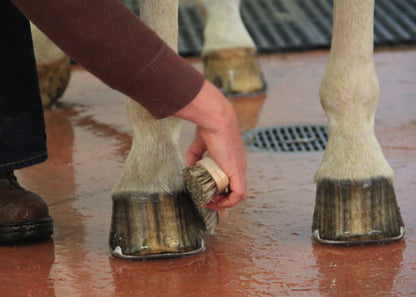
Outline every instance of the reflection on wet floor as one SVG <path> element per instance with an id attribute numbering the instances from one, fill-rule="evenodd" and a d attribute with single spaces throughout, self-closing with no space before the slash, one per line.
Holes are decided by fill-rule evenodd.
<path id="1" fill-rule="evenodd" d="M 315 190 L 313 175 L 322 157 L 322 153 L 283 154 L 248 152 L 248 166 L 247 175 L 249 199 L 230 211 L 214 235 L 204 235 L 207 250 L 201 254 L 184 258 L 134 262 L 111 258 L 108 248 L 108 240 L 111 211 L 111 190 L 118 176 L 131 144 L 130 128 L 125 115 L 124 96 L 106 86 L 81 69 L 75 69 L 68 89 L 58 105 L 45 111 L 50 159 L 45 163 L 19 171 L 18 176 L 24 186 L 44 196 L 54 217 L 55 233 L 51 240 L 22 245 L 0 247 L 0 296 L 268 296 L 416 296 L 416 206 L 414 202 L 416 162 L 416 63 L 416 50 L 380 51 L 375 56 L 381 87 L 380 104 L 376 118 L 376 132 L 386 156 L 396 173 L 395 186 L 407 232 L 403 241 L 384 245 L 341 247 L 322 246 L 311 240 L 311 227 Z M 327 50 L 308 53 L 264 56 L 259 59 L 268 85 L 268 91 L 253 98 L 237 97 L 232 99 L 238 113 L 242 131 L 265 126 L 300 123 L 326 123 L 325 116 L 319 104 L 318 89 L 328 55 Z M 192 140 L 194 125 L 184 122 L 181 145 L 183 155 Z M 202 64 L 195 59 L 191 62 L 200 70 Z"/>
<path id="2" fill-rule="evenodd" d="M 238 116 L 239 125 L 240 127 L 240 131 L 243 133 L 253 129 L 257 126 L 260 114 L 267 96 L 267 92 L 263 92 L 252 96 L 240 96 L 230 97 L 230 101 L 232 102 Z"/>
<path id="3" fill-rule="evenodd" d="M 377 245 L 371 245 L 365 248 L 359 247 L 325 247 L 315 244 L 313 252 L 319 271 L 319 287 L 322 292 L 328 292 L 328 296 L 336 296 L 339 291 L 345 291 L 352 296 L 398 296 L 395 290 L 395 283 L 399 275 L 401 269 L 403 258 L 403 253 L 406 248 L 406 243 L 403 241 L 393 244 Z M 354 261 L 351 261 L 350 252 L 355 255 Z"/>

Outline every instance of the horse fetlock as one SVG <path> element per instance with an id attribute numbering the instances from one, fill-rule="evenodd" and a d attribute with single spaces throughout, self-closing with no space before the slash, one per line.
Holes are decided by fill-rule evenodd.
<path id="1" fill-rule="evenodd" d="M 353 131 L 347 131 L 348 133 L 343 133 L 343 131 L 337 131 L 330 134 L 322 161 L 315 175 L 315 180 L 318 181 L 323 179 L 354 180 L 370 179 L 377 176 L 383 176 L 389 178 L 393 178 L 394 174 L 393 170 L 383 155 L 382 150 L 373 132 L 366 134 L 353 133 Z"/>
<path id="2" fill-rule="evenodd" d="M 203 56 L 211 52 L 225 49 L 244 48 L 250 48 L 255 49 L 256 47 L 255 43 L 246 29 L 240 14 L 240 0 L 230 0 L 226 1 L 220 0 L 205 0 L 201 3 L 206 13 L 206 24 L 204 30 L 204 43 L 202 51 Z"/>
<path id="3" fill-rule="evenodd" d="M 360 67 L 360 65 L 344 67 L 330 64 L 327 68 L 320 86 L 319 92 L 321 104 L 326 113 L 338 115 L 348 114 L 365 116 L 374 114 L 378 104 L 379 98 L 379 85 L 377 76 L 373 62 L 367 65 Z"/>

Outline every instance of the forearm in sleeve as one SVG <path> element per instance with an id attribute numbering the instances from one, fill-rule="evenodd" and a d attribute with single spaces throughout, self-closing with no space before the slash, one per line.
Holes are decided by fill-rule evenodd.
<path id="1" fill-rule="evenodd" d="M 118 0 L 13 0 L 15 4 L 27 18 L 31 21 L 74 60 L 111 87 L 127 95 L 141 104 L 156 118 L 163 118 L 171 115 L 185 106 L 194 98 L 201 89 L 204 79 L 202 75 L 172 50 L 148 27 L 132 12 Z"/>

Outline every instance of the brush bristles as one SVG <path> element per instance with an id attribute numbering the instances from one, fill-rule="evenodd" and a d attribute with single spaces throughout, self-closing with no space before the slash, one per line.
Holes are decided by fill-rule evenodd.
<path id="1" fill-rule="evenodd" d="M 185 171 L 185 175 L 184 177 L 185 181 L 190 181 L 189 185 L 188 190 L 190 189 L 197 199 L 197 203 L 201 205 L 206 204 L 210 202 L 217 189 L 215 181 L 206 169 L 201 167 L 197 165 L 197 166 L 188 167 Z"/>
<path id="2" fill-rule="evenodd" d="M 213 232 L 215 227 L 218 222 L 218 215 L 216 211 L 205 208 L 204 205 L 210 202 L 217 189 L 216 183 L 208 171 L 204 168 L 198 165 L 194 165 L 183 169 L 182 175 L 184 180 L 185 185 L 204 223 L 206 231 Z"/>

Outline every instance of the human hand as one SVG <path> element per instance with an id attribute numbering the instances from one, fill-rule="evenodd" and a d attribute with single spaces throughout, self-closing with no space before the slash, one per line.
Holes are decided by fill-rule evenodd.
<path id="1" fill-rule="evenodd" d="M 234 109 L 231 104 L 217 88 L 209 82 L 205 81 L 203 87 L 195 98 L 186 106 L 177 112 L 175 116 L 188 120 L 197 124 L 196 135 L 194 141 L 190 146 L 187 153 L 187 166 L 193 165 L 204 156 L 205 151 L 210 152 L 210 157 L 215 161 L 228 177 L 230 182 L 229 187 L 231 191 L 229 194 L 216 196 L 211 203 L 207 204 L 206 207 L 214 210 L 222 210 L 233 206 L 247 198 L 246 180 L 244 176 L 246 168 L 245 148 L 239 131 L 238 124 Z"/>

